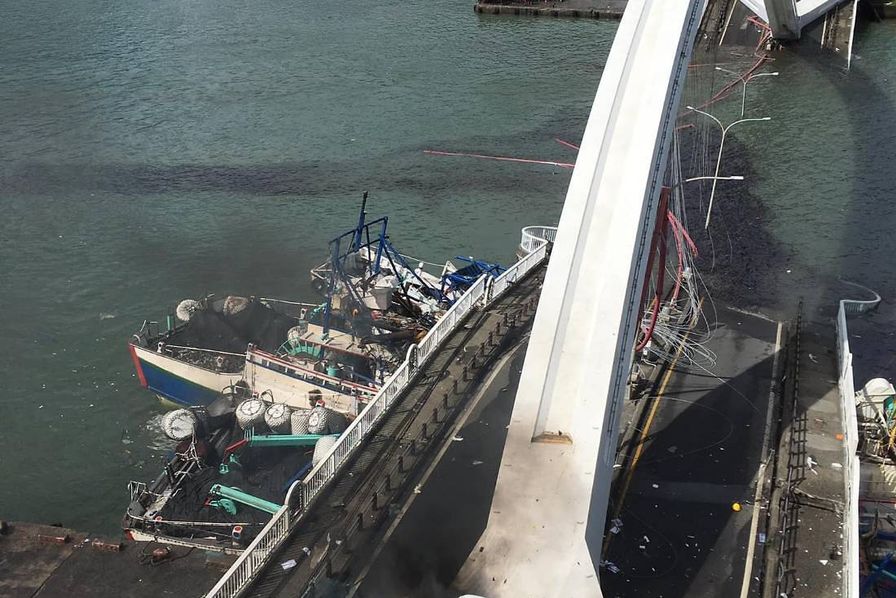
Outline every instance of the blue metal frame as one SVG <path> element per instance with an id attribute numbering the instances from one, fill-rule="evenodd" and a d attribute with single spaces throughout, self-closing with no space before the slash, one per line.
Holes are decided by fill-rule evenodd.
<path id="1" fill-rule="evenodd" d="M 470 257 L 455 256 L 455 259 L 469 264 L 453 272 L 443 275 L 442 279 L 442 283 L 440 291 L 444 297 L 451 289 L 467 290 L 481 275 L 487 273 L 495 279 L 507 270 L 499 264 L 487 262 Z"/>
<path id="2" fill-rule="evenodd" d="M 325 337 L 329 333 L 332 308 L 332 297 L 336 287 L 337 279 L 343 279 L 355 303 L 362 304 L 361 299 L 345 271 L 345 263 L 348 256 L 357 252 L 366 247 L 376 246 L 376 256 L 370 267 L 372 276 L 380 273 L 383 258 L 387 259 L 395 273 L 399 270 L 396 263 L 412 274 L 421 287 L 428 290 L 439 302 L 446 299 L 440 289 L 433 288 L 420 277 L 389 241 L 387 233 L 388 225 L 388 217 L 382 217 L 370 222 L 366 221 L 366 205 L 367 195 L 365 191 L 357 224 L 354 229 L 345 232 L 330 241 L 330 254 L 331 268 L 327 299 L 323 320 L 323 333 Z M 350 237 L 350 242 L 346 244 L 345 240 Z M 341 250 L 344 246 L 349 248 L 345 251 Z"/>

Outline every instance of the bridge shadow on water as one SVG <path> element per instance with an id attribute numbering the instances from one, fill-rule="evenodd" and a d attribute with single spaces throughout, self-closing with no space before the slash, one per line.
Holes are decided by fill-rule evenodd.
<path id="1" fill-rule="evenodd" d="M 862 40 L 880 36 L 882 27 L 892 30 L 892 23 L 882 24 L 865 21 L 857 26 L 854 60 L 848 73 L 833 65 L 831 59 L 809 48 L 802 48 L 793 54 L 797 65 L 811 69 L 833 89 L 841 101 L 842 117 L 848 126 L 843 139 L 843 166 L 833 165 L 849 181 L 848 196 L 841 198 L 842 226 L 839 232 L 839 271 L 825 280 L 820 295 L 825 302 L 809 314 L 812 320 L 830 321 L 835 315 L 838 300 L 846 298 L 866 299 L 871 297 L 854 287 L 843 285 L 837 277 L 865 285 L 879 293 L 884 300 L 876 311 L 864 316 L 850 318 L 850 338 L 857 387 L 872 377 L 896 378 L 896 301 L 896 261 L 892 257 L 892 245 L 888 240 L 896 226 L 896 204 L 894 200 L 893 160 L 896 155 L 896 87 L 892 82 L 892 71 L 886 47 L 865 45 Z M 866 49 L 881 53 L 869 59 L 863 57 Z"/>

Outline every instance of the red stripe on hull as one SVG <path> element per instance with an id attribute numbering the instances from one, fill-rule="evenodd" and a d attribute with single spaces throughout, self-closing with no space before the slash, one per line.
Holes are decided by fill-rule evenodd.
<path id="1" fill-rule="evenodd" d="M 134 345 L 129 343 L 129 351 L 140 383 L 142 387 L 146 388 L 148 385 L 144 374 L 142 368 L 140 360 L 136 353 Z"/>

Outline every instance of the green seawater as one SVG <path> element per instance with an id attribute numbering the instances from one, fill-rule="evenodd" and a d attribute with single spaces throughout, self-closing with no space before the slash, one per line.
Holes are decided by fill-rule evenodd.
<path id="1" fill-rule="evenodd" d="M 181 299 L 214 292 L 313 300 L 307 271 L 325 258 L 328 239 L 354 224 L 362 190 L 370 190 L 370 216 L 389 215 L 393 240 L 405 252 L 433 262 L 464 254 L 511 262 L 522 225 L 556 223 L 571 172 L 565 168 L 425 155 L 425 148 L 572 162 L 576 154 L 554 140 L 579 141 L 616 27 L 616 22 L 478 17 L 465 1 L 328 4 L 192 0 L 112 3 L 97 0 L 49 1 L 29 5 L 6 3 L 0 21 L 0 386 L 0 518 L 54 522 L 104 533 L 116 530 L 128 499 L 127 481 L 155 478 L 169 449 L 156 428 L 161 407 L 152 395 L 138 386 L 125 344 L 145 318 L 159 319 Z M 871 26 L 862 36 L 854 69 L 849 75 L 815 57 L 785 52 L 777 57 L 778 80 L 751 87 L 750 109 L 772 114 L 775 128 L 743 130 L 737 134 L 758 177 L 747 182 L 768 208 L 768 227 L 789 250 L 779 291 L 768 308 L 786 312 L 798 297 L 845 274 L 891 295 L 896 289 L 896 260 L 890 259 L 894 216 L 890 158 L 895 154 L 896 23 Z"/>

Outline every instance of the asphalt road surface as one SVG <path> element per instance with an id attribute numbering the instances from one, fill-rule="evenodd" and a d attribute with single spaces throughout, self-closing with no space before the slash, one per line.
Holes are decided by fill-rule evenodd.
<path id="1" fill-rule="evenodd" d="M 721 308 L 705 347 L 715 354 L 714 362 L 703 360 L 693 363 L 683 355 L 659 381 L 657 399 L 648 405 L 644 425 L 634 439 L 635 449 L 621 474 L 620 492 L 615 496 L 612 511 L 622 521 L 617 532 L 608 534 L 604 557 L 609 563 L 599 572 L 605 597 L 672 598 L 735 597 L 751 595 L 762 540 L 753 521 L 765 513 L 754 505 L 760 468 L 766 447 L 780 332 L 778 322 Z M 699 339 L 701 331 L 696 329 L 692 338 Z"/>

